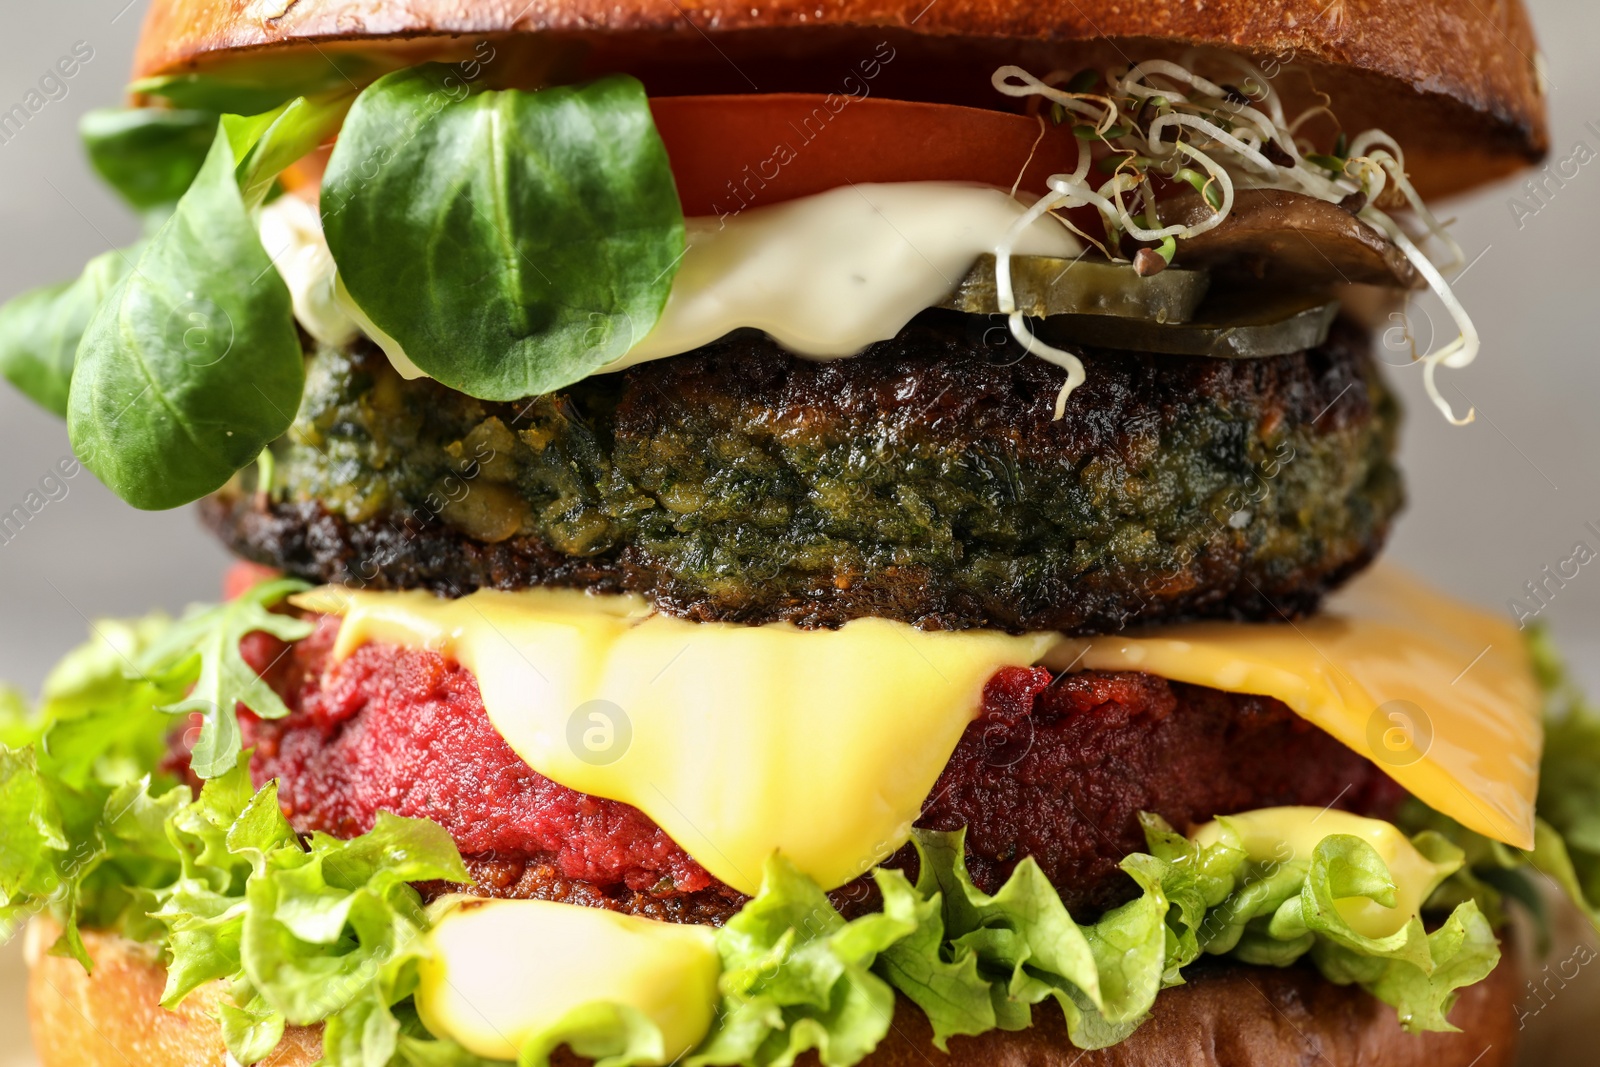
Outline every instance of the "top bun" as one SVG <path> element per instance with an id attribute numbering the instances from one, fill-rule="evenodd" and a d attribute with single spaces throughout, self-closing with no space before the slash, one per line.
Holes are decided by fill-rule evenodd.
<path id="1" fill-rule="evenodd" d="M 999 64 L 1016 63 L 1039 74 L 1091 65 L 1124 67 L 1147 58 L 1177 58 L 1194 46 L 1231 50 L 1257 59 L 1293 109 L 1314 105 L 1325 92 L 1345 129 L 1385 128 L 1406 151 L 1413 182 L 1425 196 L 1457 192 L 1500 177 L 1543 157 L 1549 138 L 1537 48 L 1522 0 L 1074 0 L 701 0 L 693 5 L 672 0 L 152 0 L 135 62 L 137 76 L 175 74 L 235 62 L 253 52 L 402 52 L 409 58 L 452 58 L 469 39 L 509 39 L 517 54 L 566 79 L 622 70 L 637 75 L 655 95 L 760 91 L 852 92 L 1000 108 L 1013 104 L 989 88 L 988 76 Z M 874 83 L 859 90 L 849 86 L 858 59 L 872 62 Z M 894 59 L 880 65 L 880 41 Z"/>

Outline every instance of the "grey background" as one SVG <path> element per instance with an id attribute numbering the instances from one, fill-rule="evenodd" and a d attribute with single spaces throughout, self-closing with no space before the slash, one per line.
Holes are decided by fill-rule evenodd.
<path id="1" fill-rule="evenodd" d="M 1600 158 L 1594 159 L 1519 224 L 1508 202 L 1519 186 L 1497 188 L 1447 207 L 1472 266 L 1457 289 L 1482 331 L 1485 349 L 1474 367 L 1440 375 L 1453 402 L 1478 406 L 1478 422 L 1452 429 L 1427 404 L 1416 367 L 1396 366 L 1389 371 L 1409 409 L 1402 454 L 1411 502 L 1388 556 L 1457 593 L 1501 612 L 1543 568 L 1568 558 L 1579 540 L 1600 552 L 1600 495 L 1600 360 L 1596 359 L 1600 234 Z M 8 3 L 0 46 L 0 112 L 19 101 L 57 59 L 83 40 L 96 51 L 59 100 L 50 101 L 15 138 L 0 145 L 0 299 L 41 283 L 73 277 L 90 256 L 133 239 L 136 223 L 88 172 L 75 135 L 76 117 L 91 107 L 116 103 L 126 79 L 144 5 L 123 0 L 77 0 L 67 3 Z M 0 545 L 0 676 L 32 691 L 59 655 L 82 639 L 92 616 L 137 614 L 215 597 L 227 557 L 199 528 L 191 512 L 141 513 L 124 506 L 84 471 L 11 542 Z M 1530 0 L 1549 67 L 1556 162 L 1572 155 L 1577 144 L 1600 154 L 1600 68 L 1592 52 L 1600 37 L 1600 5 L 1590 0 Z M 64 425 L 0 386 L 0 513 L 22 500 L 69 450 Z M 1600 690 L 1600 559 L 1567 584 L 1543 613 L 1593 689 Z M 13 970 L 0 966 L 0 1067 L 24 1056 Z M 1579 998 L 1564 997 L 1538 1021 L 1544 1027 Z"/>

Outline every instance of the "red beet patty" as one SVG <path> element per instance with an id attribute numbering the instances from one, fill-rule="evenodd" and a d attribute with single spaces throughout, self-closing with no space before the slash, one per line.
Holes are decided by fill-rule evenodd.
<path id="1" fill-rule="evenodd" d="M 293 714 L 275 722 L 244 715 L 245 742 L 256 747 L 251 769 L 258 783 L 277 777 L 283 810 L 297 829 L 349 836 L 368 830 L 379 810 L 434 820 L 449 830 L 467 858 L 481 893 L 569 900 L 671 919 L 715 922 L 736 911 L 744 898 L 705 871 L 643 813 L 625 804 L 575 792 L 539 775 L 520 760 L 488 722 L 475 679 L 465 668 L 434 653 L 370 644 L 337 664 L 328 655 L 339 620 L 325 617 L 313 635 L 289 649 L 261 633 L 246 640 L 244 654 L 284 697 Z M 1044 668 L 1005 668 L 989 680 L 979 718 L 968 728 L 927 802 L 918 825 L 939 829 L 967 828 L 968 865 L 978 886 L 993 892 L 1022 858 L 1032 855 L 1071 908 L 1092 912 L 1125 900 L 1133 887 L 1116 863 L 1145 844 L 1136 815 L 1151 810 L 1181 829 L 1220 814 L 1283 804 L 1328 805 L 1382 817 L 1390 814 L 1405 794 L 1370 763 L 1272 699 L 1226 693 L 1136 673 L 1053 674 Z M 863 886 L 849 886 L 835 896 L 848 911 L 869 901 Z M 915 867 L 909 845 L 889 865 Z"/>

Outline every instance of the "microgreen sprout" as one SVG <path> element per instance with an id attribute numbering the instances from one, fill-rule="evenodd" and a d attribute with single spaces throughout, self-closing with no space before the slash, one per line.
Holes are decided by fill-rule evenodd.
<path id="1" fill-rule="evenodd" d="M 1218 84 L 1175 62 L 1152 59 L 1125 70 L 1055 72 L 1042 79 L 1016 66 L 1003 66 L 991 76 L 994 89 L 1013 98 L 1040 98 L 1056 125 L 1069 125 L 1080 146 L 1074 171 L 1049 175 L 1046 194 L 1018 219 L 996 251 L 996 289 L 1013 336 L 1031 353 L 1068 370 L 1067 382 L 1056 399 L 1055 416 L 1061 418 L 1069 394 L 1086 378 L 1078 357 L 1037 339 L 1016 307 L 1010 276 L 1010 257 L 1017 238 L 1047 213 L 1116 262 L 1129 262 L 1121 247 L 1124 238 L 1152 247 L 1141 249 L 1170 264 L 1180 242 L 1216 227 L 1230 214 L 1239 189 L 1281 189 L 1348 206 L 1362 220 L 1388 236 L 1442 300 L 1458 327 L 1458 338 L 1420 356 L 1428 396 L 1452 424 L 1471 422 L 1473 411 L 1459 419 L 1434 383 L 1437 367 L 1461 368 L 1471 363 L 1480 346 L 1477 331 L 1443 275 L 1462 264 L 1461 249 L 1422 202 L 1407 178 L 1401 147 L 1382 130 L 1338 134 L 1330 152 L 1319 151 L 1301 132 L 1314 118 L 1334 118 L 1327 98 L 1290 119 L 1270 79 L 1244 57 L 1225 53 L 1211 58 L 1233 67 L 1242 75 L 1234 84 Z M 1193 223 L 1160 225 L 1151 176 L 1192 186 L 1212 212 Z M 1377 203 L 1391 186 L 1449 258 L 1437 263 Z M 1064 212 L 1086 206 L 1099 212 L 1107 237 L 1104 244 L 1083 233 Z M 1143 257 L 1146 270 L 1156 266 L 1152 256 Z"/>

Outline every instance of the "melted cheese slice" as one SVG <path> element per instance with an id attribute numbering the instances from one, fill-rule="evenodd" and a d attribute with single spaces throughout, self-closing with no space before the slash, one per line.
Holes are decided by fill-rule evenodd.
<path id="1" fill-rule="evenodd" d="M 345 616 L 334 653 L 338 657 L 369 641 L 426 647 L 456 660 L 476 675 L 489 719 L 515 752 L 540 774 L 574 790 L 631 804 L 645 813 L 718 879 L 750 895 L 758 890 L 765 860 L 777 850 L 826 889 L 842 885 L 882 862 L 908 839 L 912 822 L 979 706 L 985 682 L 1003 665 L 1034 663 L 1057 638 L 1053 635 L 927 632 L 885 619 L 858 619 L 835 631 L 691 622 L 654 614 L 635 596 L 598 597 L 568 590 L 482 591 L 451 601 L 420 592 L 381 593 L 326 590 L 295 599 L 300 606 Z"/>
<path id="2" fill-rule="evenodd" d="M 1537 692 L 1516 629 L 1386 568 L 1377 568 L 1332 599 L 1324 615 L 1292 624 L 1205 623 L 1092 639 L 987 632 L 927 632 L 883 619 L 856 620 L 835 631 L 693 623 L 655 614 L 637 597 L 602 597 L 564 590 L 484 591 L 451 601 L 420 592 L 380 593 L 327 589 L 295 598 L 301 607 L 345 616 L 334 655 L 341 656 L 369 641 L 428 648 L 461 662 L 477 677 L 489 718 L 516 753 L 539 773 L 574 790 L 631 804 L 645 813 L 719 880 L 753 895 L 766 858 L 777 849 L 825 888 L 836 887 L 871 869 L 899 847 L 979 704 L 985 681 L 1001 666 L 1044 663 L 1057 669 L 1136 670 L 1219 689 L 1274 697 L 1377 765 L 1423 802 L 1475 830 L 1518 847 L 1530 847 L 1542 732 Z"/>
<path id="3" fill-rule="evenodd" d="M 428 936 L 429 952 L 420 960 L 416 1001 L 419 1015 L 432 1033 L 450 1038 L 478 1056 L 514 1062 L 529 1039 L 541 1038 L 552 1047 L 568 1040 L 582 1048 L 583 1021 L 594 1021 L 593 1012 L 601 1005 L 633 1010 L 656 1024 L 662 1035 L 661 1053 L 646 1062 L 660 1064 L 675 1062 L 702 1040 L 712 1022 L 721 965 L 710 927 L 660 922 L 589 907 L 539 900 L 495 900 L 464 903 L 444 913 Z"/>
<path id="4" fill-rule="evenodd" d="M 1535 797 L 1543 738 L 1539 696 L 1519 633 L 1508 623 L 1439 593 L 1392 568 L 1380 565 L 1348 585 L 1317 617 L 1289 624 L 1202 623 L 1156 629 L 1137 636 L 1113 636 L 1062 641 L 1043 662 L 1058 668 L 1143 671 L 1174 680 L 1230 691 L 1275 697 L 1355 751 L 1366 756 L 1418 799 L 1471 829 L 1521 848 L 1533 847 Z"/>

